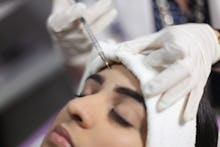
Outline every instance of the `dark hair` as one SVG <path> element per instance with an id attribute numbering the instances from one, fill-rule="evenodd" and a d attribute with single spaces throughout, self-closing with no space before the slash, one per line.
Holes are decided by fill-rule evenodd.
<path id="1" fill-rule="evenodd" d="M 210 94 L 209 84 L 206 84 L 206 87 L 200 103 L 197 114 L 197 126 L 196 143 L 196 147 L 217 147 L 218 139 L 218 130 L 216 116 L 214 111 L 212 107 L 211 108 L 210 100 L 211 92 Z"/>

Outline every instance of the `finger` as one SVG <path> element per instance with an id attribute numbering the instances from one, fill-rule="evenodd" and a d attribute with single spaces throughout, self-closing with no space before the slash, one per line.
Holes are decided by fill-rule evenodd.
<path id="1" fill-rule="evenodd" d="M 189 77 L 185 79 L 178 84 L 171 88 L 163 94 L 158 102 L 157 107 L 159 112 L 160 111 L 161 111 L 169 107 L 175 103 L 177 101 L 182 98 L 183 98 L 190 93 L 191 88 L 192 90 L 192 85 L 190 84 L 192 79 L 193 78 Z"/>
<path id="2" fill-rule="evenodd" d="M 84 16 L 89 24 L 92 24 L 103 15 L 109 12 L 109 10 L 110 12 L 112 8 L 111 3 L 112 5 L 112 0 L 99 0 L 99 1 L 95 3 L 92 7 L 88 8 L 89 9 L 85 12 Z"/>
<path id="3" fill-rule="evenodd" d="M 117 11 L 114 9 L 112 10 L 106 14 L 94 23 L 91 25 L 92 32 L 95 34 L 97 34 L 103 31 L 107 26 L 111 24 L 111 23 L 115 18 L 117 15 Z"/>
<path id="4" fill-rule="evenodd" d="M 50 15 L 50 16 L 47 21 L 48 28 L 53 31 L 56 32 L 60 32 L 68 29 L 72 27 L 74 23 L 72 22 L 74 21 L 78 18 L 81 17 L 86 8 L 86 5 L 82 3 L 78 3 L 73 7 L 71 7 L 62 12 Z"/>
<path id="5" fill-rule="evenodd" d="M 182 81 L 189 76 L 190 70 L 189 72 L 188 66 L 189 68 L 187 61 L 188 63 L 187 59 L 183 59 L 185 60 L 178 61 L 172 65 L 168 67 L 153 79 L 145 84 L 144 87 L 144 92 L 147 97 L 149 97 L 156 96 L 156 95 L 164 93 L 167 90 L 174 86 L 178 83 Z"/>
<path id="6" fill-rule="evenodd" d="M 196 118 L 197 113 L 200 101 L 202 97 L 204 91 L 204 87 L 203 85 L 205 84 L 202 84 L 198 86 L 191 90 L 193 91 L 191 92 L 188 100 L 186 104 L 186 107 L 184 111 L 183 118 L 186 123 L 188 121 Z"/>
<path id="7" fill-rule="evenodd" d="M 73 0 L 53 0 L 52 5 L 52 13 L 55 13 L 60 12 L 68 8 L 72 7 L 75 3 L 75 1 Z"/>
<path id="8" fill-rule="evenodd" d="M 157 50 L 157 49 L 162 47 L 162 42 L 158 39 L 160 34 L 158 33 L 153 33 L 153 34 L 145 36 L 135 39 L 134 40 L 125 42 L 120 44 L 120 48 L 119 49 L 123 51 L 135 54 L 140 53 L 144 54 L 146 55 L 147 53 L 152 51 L 153 50 Z"/>
<path id="9" fill-rule="evenodd" d="M 82 3 L 78 3 L 76 4 L 75 5 L 75 6 L 70 8 L 70 10 L 67 15 L 70 19 L 72 21 L 73 21 L 77 18 L 83 17 L 82 16 L 82 15 L 85 11 L 87 7 L 86 4 Z"/>
<path id="10" fill-rule="evenodd" d="M 181 50 L 177 49 L 172 49 L 164 47 L 162 48 L 161 48 L 157 50 L 152 52 L 148 55 L 146 56 L 145 61 L 148 64 L 154 67 L 166 67 L 171 64 L 172 64 L 178 60 L 181 60 L 179 59 L 183 58 L 183 52 Z"/>

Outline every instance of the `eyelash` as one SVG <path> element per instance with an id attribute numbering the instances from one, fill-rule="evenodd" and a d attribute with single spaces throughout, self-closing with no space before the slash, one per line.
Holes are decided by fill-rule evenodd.
<path id="1" fill-rule="evenodd" d="M 74 94 L 74 97 L 78 97 L 78 98 L 86 96 L 83 94 Z"/>
<path id="2" fill-rule="evenodd" d="M 124 127 L 132 127 L 132 124 L 131 124 L 121 116 L 113 109 L 112 109 L 110 113 L 111 118 L 115 120 L 118 124 Z M 74 96 L 80 98 L 80 97 L 84 97 L 86 95 L 80 94 L 74 94 Z"/>
<path id="3" fill-rule="evenodd" d="M 112 109 L 110 113 L 111 118 L 115 120 L 118 124 L 124 127 L 132 127 L 132 125 L 126 120 L 122 117 L 113 109 Z"/>

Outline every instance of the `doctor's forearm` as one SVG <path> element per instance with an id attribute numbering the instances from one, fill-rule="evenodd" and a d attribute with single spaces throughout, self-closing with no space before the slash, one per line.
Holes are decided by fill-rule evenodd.
<path id="1" fill-rule="evenodd" d="M 220 45 L 220 30 L 215 30 L 216 34 L 218 38 L 219 43 Z"/>

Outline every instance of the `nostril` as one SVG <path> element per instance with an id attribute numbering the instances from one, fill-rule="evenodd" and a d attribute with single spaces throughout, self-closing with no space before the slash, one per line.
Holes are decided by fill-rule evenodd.
<path id="1" fill-rule="evenodd" d="M 79 122 L 82 122 L 82 118 L 78 115 L 72 115 L 72 119 Z"/>

